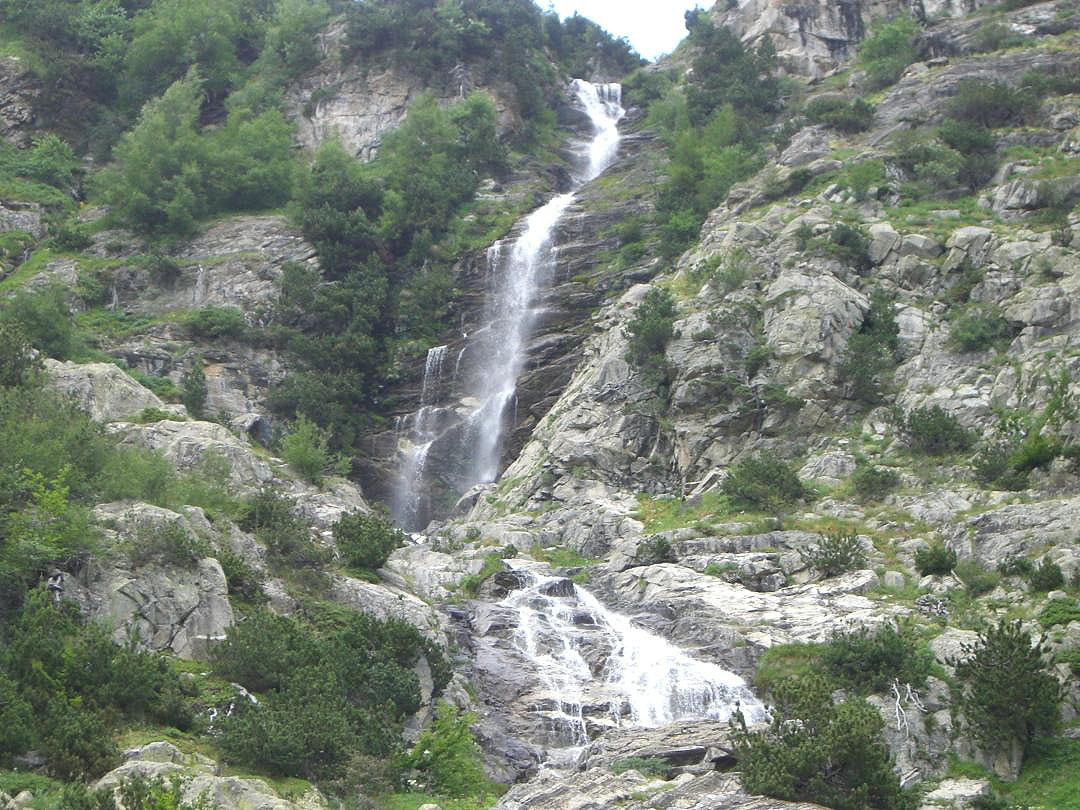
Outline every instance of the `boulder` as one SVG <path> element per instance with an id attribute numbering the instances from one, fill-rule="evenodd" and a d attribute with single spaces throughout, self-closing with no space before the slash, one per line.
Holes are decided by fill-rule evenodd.
<path id="1" fill-rule="evenodd" d="M 150 408 L 165 411 L 178 412 L 177 406 L 167 406 L 152 392 L 138 383 L 115 365 L 110 363 L 98 363 L 84 364 L 46 359 L 45 364 L 47 377 L 51 386 L 60 392 L 69 395 L 97 422 L 113 422 L 137 416 L 145 409 Z"/>

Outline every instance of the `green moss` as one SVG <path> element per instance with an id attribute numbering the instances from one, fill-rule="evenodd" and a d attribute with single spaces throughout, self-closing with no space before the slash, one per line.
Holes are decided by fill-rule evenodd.
<path id="1" fill-rule="evenodd" d="M 728 499 L 720 493 L 705 493 L 694 505 L 674 498 L 660 499 L 642 495 L 638 498 L 639 507 L 634 516 L 645 524 L 644 529 L 647 534 L 651 534 L 674 529 L 687 527 L 708 517 L 731 515 L 731 508 Z"/>

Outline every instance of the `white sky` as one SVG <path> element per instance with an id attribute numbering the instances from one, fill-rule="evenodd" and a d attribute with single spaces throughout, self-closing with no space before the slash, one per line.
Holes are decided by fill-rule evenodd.
<path id="1" fill-rule="evenodd" d="M 672 51 L 685 35 L 684 11 L 698 6 L 710 7 L 713 0 L 548 0 L 549 4 L 564 18 L 572 15 L 575 11 L 599 24 L 617 37 L 625 36 L 644 58 L 653 59 L 662 54 Z M 539 0 L 539 5 L 545 6 L 545 0 Z"/>

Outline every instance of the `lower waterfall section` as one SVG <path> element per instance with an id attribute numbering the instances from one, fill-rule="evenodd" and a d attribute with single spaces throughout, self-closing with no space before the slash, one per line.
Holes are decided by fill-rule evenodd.
<path id="1" fill-rule="evenodd" d="M 545 767 L 572 767 L 590 739 L 607 729 L 627 727 L 658 727 L 681 721 L 698 720 L 727 721 L 740 710 L 748 724 L 764 720 L 767 712 L 740 677 L 716 665 L 695 659 L 668 641 L 633 624 L 630 619 L 607 609 L 589 591 L 568 579 L 538 574 L 525 568 L 517 568 L 504 575 L 513 589 L 496 605 L 512 652 L 532 669 L 536 682 L 524 697 L 524 711 L 534 716 L 540 744 L 545 748 Z"/>

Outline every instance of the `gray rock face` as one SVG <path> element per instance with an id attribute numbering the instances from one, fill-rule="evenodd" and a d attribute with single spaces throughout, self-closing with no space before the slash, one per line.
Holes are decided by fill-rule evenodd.
<path id="1" fill-rule="evenodd" d="M 187 802 L 194 802 L 205 794 L 214 810 L 320 810 L 327 806 L 321 795 L 313 788 L 298 801 L 282 800 L 267 783 L 259 779 L 219 776 L 217 763 L 200 754 L 186 755 L 170 743 L 156 742 L 124 752 L 125 762 L 99 779 L 95 786 L 99 789 L 115 788 L 130 778 L 165 779 L 179 778 L 183 785 L 183 799 Z"/>
<path id="2" fill-rule="evenodd" d="M 99 422 L 113 422 L 136 416 L 148 408 L 163 410 L 177 410 L 177 406 L 166 406 L 157 396 L 134 380 L 115 365 L 108 363 L 79 364 L 46 359 L 45 365 L 50 383 L 55 389 L 74 398 L 78 404 L 86 410 L 92 419 Z"/>
<path id="3" fill-rule="evenodd" d="M 233 612 L 227 596 L 227 583 L 220 565 L 215 559 L 208 557 L 185 563 L 178 563 L 150 556 L 138 546 L 148 538 L 144 533 L 172 523 L 188 535 L 197 533 L 197 527 L 185 516 L 147 504 L 105 504 L 94 511 L 95 520 L 114 527 L 106 532 L 116 551 L 110 556 L 92 559 L 73 576 L 65 577 L 64 596 L 77 602 L 85 615 L 112 628 L 114 640 L 122 644 L 133 630 L 141 642 L 152 649 L 170 651 L 184 658 L 206 658 L 209 642 L 222 638 L 233 621 Z M 133 547 L 129 555 L 123 548 L 124 543 Z"/>
<path id="4" fill-rule="evenodd" d="M 513 787 L 495 806 L 495 810 L 636 810 L 664 807 L 686 810 L 821 810 L 820 805 L 787 802 L 770 798 L 749 796 L 742 788 L 735 774 L 722 774 L 715 771 L 699 776 L 684 774 L 669 782 L 648 779 L 634 770 L 617 775 L 601 769 L 590 769 L 569 775 L 551 773 L 524 784 Z"/>
<path id="5" fill-rule="evenodd" d="M 28 234 L 36 239 L 43 238 L 45 231 L 40 205 L 28 203 L 5 202 L 0 208 L 0 233 L 21 232 Z"/>
<path id="6" fill-rule="evenodd" d="M 0 136 L 7 142 L 17 146 L 28 146 L 30 142 L 31 129 L 36 120 L 34 105 L 39 91 L 21 60 L 15 57 L 7 56 L 0 58 Z"/>
<path id="7" fill-rule="evenodd" d="M 711 13 L 718 23 L 732 28 L 746 42 L 757 42 L 767 36 L 776 48 L 782 66 L 790 73 L 817 78 L 854 57 L 857 45 L 866 34 L 871 21 L 880 17 L 892 18 L 904 13 L 910 13 L 928 19 L 965 15 L 988 0 L 926 0 L 918 3 L 907 0 L 858 0 L 848 3 L 837 0 L 815 0 L 798 4 L 785 4 L 769 0 L 748 0 L 731 7 L 727 2 L 718 2 Z"/>
<path id="8" fill-rule="evenodd" d="M 962 556 L 975 558 L 992 568 L 1011 555 L 1022 555 L 1032 549 L 1048 545 L 1069 544 L 1076 535 L 1076 528 L 1080 519 L 1080 498 L 1073 497 L 1028 504 L 1017 504 L 992 510 L 966 520 L 946 532 L 948 544 Z"/>

